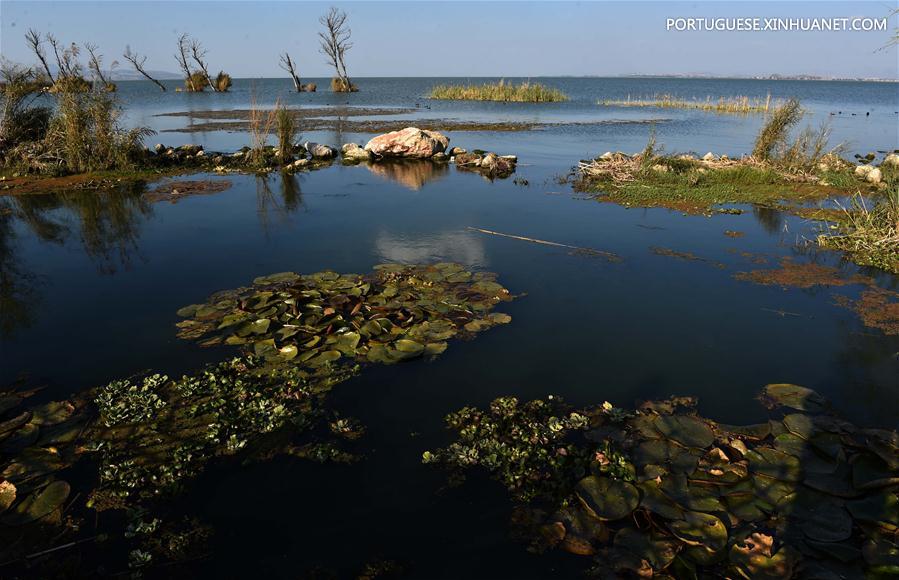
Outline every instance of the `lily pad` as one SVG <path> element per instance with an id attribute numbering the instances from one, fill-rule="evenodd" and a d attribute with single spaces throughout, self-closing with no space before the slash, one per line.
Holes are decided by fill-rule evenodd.
<path id="1" fill-rule="evenodd" d="M 852 519 L 846 509 L 833 502 L 823 502 L 802 510 L 799 514 L 801 521 L 800 525 L 803 532 L 812 540 L 823 542 L 837 542 L 848 539 L 852 533 Z"/>
<path id="2" fill-rule="evenodd" d="M 727 529 L 721 520 L 710 514 L 698 512 L 685 512 L 683 519 L 669 523 L 668 527 L 675 536 L 688 545 L 702 547 L 714 552 L 721 550 L 727 544 L 728 534 Z"/>
<path id="3" fill-rule="evenodd" d="M 714 434 L 705 422 L 695 417 L 684 415 L 662 415 L 655 420 L 655 427 L 661 434 L 688 447 L 706 448 L 714 442 Z"/>
<path id="4" fill-rule="evenodd" d="M 2 517 L 3 524 L 11 526 L 20 526 L 44 517 L 60 507 L 68 497 L 71 489 L 68 483 L 64 481 L 54 481 L 42 489 L 35 491 Z"/>
<path id="5" fill-rule="evenodd" d="M 638 506 L 640 498 L 639 491 L 632 485 L 626 482 L 605 477 L 588 476 L 577 483 L 575 491 L 582 504 L 593 515 L 601 520 L 617 520 L 628 516 Z"/>
<path id="6" fill-rule="evenodd" d="M 784 406 L 803 411 L 814 412 L 820 412 L 826 410 L 828 405 L 826 400 L 814 390 L 791 384 L 769 384 L 764 388 L 762 396 L 763 400 L 774 406 Z"/>

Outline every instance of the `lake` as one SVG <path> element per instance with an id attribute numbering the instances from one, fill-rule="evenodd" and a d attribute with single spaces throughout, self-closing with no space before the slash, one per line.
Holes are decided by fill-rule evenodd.
<path id="1" fill-rule="evenodd" d="M 701 414 L 728 423 L 756 422 L 768 416 L 753 400 L 765 383 L 788 382 L 814 388 L 857 424 L 895 428 L 899 422 L 899 338 L 863 326 L 854 312 L 835 304 L 835 294 L 856 298 L 862 287 L 795 289 L 756 285 L 733 278 L 735 273 L 774 266 L 785 257 L 860 271 L 836 254 L 805 246 L 822 227 L 795 215 L 745 206 L 743 215 L 687 216 L 663 209 L 630 209 L 585 198 L 558 181 L 580 160 L 611 150 L 639 151 L 653 130 L 666 151 L 739 155 L 749 151 L 762 118 L 691 111 L 599 107 L 596 101 L 664 93 L 687 97 L 743 95 L 800 98 L 810 111 L 808 123 L 832 122 L 832 142 L 846 142 L 849 153 L 899 149 L 899 84 L 888 83 L 592 78 L 534 79 L 567 92 L 568 103 L 518 104 L 429 101 L 429 87 L 447 79 L 360 79 L 358 94 L 292 93 L 289 79 L 237 80 L 230 94 L 161 93 L 146 82 L 119 83 L 128 122 L 162 131 L 183 128 L 188 118 L 155 116 L 167 112 L 248 108 L 252 97 L 263 107 L 281 98 L 290 106 L 410 107 L 394 118 L 553 123 L 549 127 L 523 132 L 448 132 L 452 145 L 519 155 L 516 178 L 492 181 L 449 167 L 414 163 L 386 169 L 337 166 L 293 176 L 211 175 L 233 182 L 225 192 L 153 204 L 137 191 L 0 197 L 0 260 L 4 275 L 0 383 L 25 375 L 48 388 L 39 397 L 60 397 L 151 369 L 174 376 L 237 354 L 232 347 L 203 348 L 175 337 L 178 308 L 273 272 L 369 272 L 376 263 L 453 261 L 498 274 L 500 282 L 520 297 L 499 307 L 513 322 L 451 346 L 438 359 L 372 367 L 335 389 L 331 400 L 342 415 L 359 418 L 368 430 L 355 447 L 365 458 L 350 466 L 283 458 L 251 465 L 218 464 L 192 485 L 183 497 L 184 510 L 215 526 L 214 555 L 201 570 L 210 577 L 259 575 L 292 578 L 319 566 L 345 576 L 376 556 L 401 561 L 416 578 L 567 576 L 573 568 L 565 555 L 535 556 L 507 537 L 510 504 L 500 486 L 483 480 L 444 490 L 445 474 L 421 463 L 421 453 L 450 441 L 442 417 L 466 405 L 485 405 L 501 394 L 527 399 L 555 394 L 576 405 L 608 401 L 627 408 L 638 400 L 679 395 L 697 395 Z M 165 132 L 148 140 L 173 145 L 198 142 L 210 150 L 234 150 L 248 143 L 246 132 Z M 555 247 L 484 234 L 472 227 L 617 253 L 623 260 L 613 263 Z M 363 143 L 372 135 L 319 130 L 302 138 L 338 146 L 349 141 Z M 899 290 L 899 278 L 868 269 L 881 287 Z M 663 247 L 703 258 L 683 261 L 652 250 Z"/>

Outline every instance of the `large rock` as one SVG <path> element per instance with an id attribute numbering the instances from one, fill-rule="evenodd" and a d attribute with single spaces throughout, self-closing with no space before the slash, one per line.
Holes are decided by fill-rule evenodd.
<path id="1" fill-rule="evenodd" d="M 899 167 L 899 156 L 895 153 L 889 153 L 885 158 L 882 165 L 887 166 L 895 166 Z"/>
<path id="2" fill-rule="evenodd" d="M 413 158 L 429 158 L 439 152 L 445 152 L 449 142 L 447 137 L 438 132 L 423 130 L 413 127 L 409 127 L 402 130 L 379 135 L 370 140 L 365 146 L 366 150 L 377 156 Z"/>

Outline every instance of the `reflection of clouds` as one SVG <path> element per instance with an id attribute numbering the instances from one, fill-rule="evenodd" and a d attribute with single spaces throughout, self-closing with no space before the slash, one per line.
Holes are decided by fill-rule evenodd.
<path id="1" fill-rule="evenodd" d="M 429 160 L 404 160 L 402 161 L 383 161 L 368 163 L 367 167 L 372 173 L 396 182 L 408 188 L 416 191 L 422 188 L 425 183 L 439 177 L 446 175 L 449 165 L 445 163 L 436 163 Z"/>
<path id="2" fill-rule="evenodd" d="M 414 236 L 398 236 L 382 231 L 376 236 L 375 245 L 377 253 L 384 261 L 414 264 L 442 261 L 458 262 L 467 266 L 486 266 L 487 261 L 482 238 L 463 231 L 450 231 Z"/>

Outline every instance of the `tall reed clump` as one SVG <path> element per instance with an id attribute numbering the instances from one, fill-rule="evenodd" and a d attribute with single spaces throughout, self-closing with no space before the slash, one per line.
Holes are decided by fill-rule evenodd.
<path id="1" fill-rule="evenodd" d="M 767 161 L 771 159 L 777 149 L 785 146 L 791 130 L 803 118 L 804 112 L 798 99 L 791 98 L 775 109 L 763 126 L 756 139 L 752 154 L 758 160 Z"/>
<path id="2" fill-rule="evenodd" d="M 0 157 L 6 166 L 15 156 L 10 153 L 19 146 L 43 140 L 48 130 L 52 111 L 50 107 L 34 105 L 39 92 L 39 82 L 34 70 L 9 63 L 4 63 L 0 69 L 0 76 L 2 82 L 2 107 L 0 111 Z"/>
<path id="3" fill-rule="evenodd" d="M 863 265 L 872 265 L 899 275 L 899 186 L 878 199 L 871 208 L 859 193 L 852 198 L 849 208 L 843 207 L 843 219 L 838 223 L 837 235 L 823 234 L 816 239 L 819 245 L 844 251 L 852 255 L 853 261 Z"/>
<path id="4" fill-rule="evenodd" d="M 208 85 L 208 79 L 202 71 L 195 71 L 185 78 L 185 87 L 188 92 L 203 92 Z"/>
<path id="5" fill-rule="evenodd" d="M 343 93 L 352 92 L 358 92 L 358 87 L 352 82 L 342 78 L 338 77 L 331 78 L 330 85 L 332 92 L 339 92 Z"/>
<path id="6" fill-rule="evenodd" d="M 143 139 L 155 133 L 144 127 L 127 130 L 120 125 L 121 110 L 113 94 L 98 87 L 85 93 L 75 90 L 58 93 L 56 114 L 52 118 L 46 140 L 48 151 L 59 159 L 68 172 L 77 172 L 130 168 L 143 151 Z"/>
<path id="7" fill-rule="evenodd" d="M 614 99 L 599 101 L 598 105 L 607 106 L 631 107 L 673 108 L 709 111 L 720 113 L 743 114 L 768 112 L 772 106 L 778 106 L 780 102 L 773 102 L 769 93 L 766 98 L 751 98 L 747 96 L 725 97 L 714 98 L 709 95 L 705 100 L 693 99 L 684 99 L 668 94 L 664 94 L 646 98 L 633 98 L 629 96 L 623 100 L 614 100 Z"/>
<path id="8" fill-rule="evenodd" d="M 292 155 L 298 130 L 296 118 L 291 110 L 284 106 L 279 101 L 276 105 L 274 112 L 275 118 L 276 133 L 278 141 L 278 154 L 282 160 L 288 160 Z"/>
<path id="9" fill-rule="evenodd" d="M 792 98 L 775 108 L 757 136 L 752 155 L 756 160 L 769 163 L 783 170 L 812 172 L 825 155 L 836 154 L 842 146 L 829 147 L 830 127 L 826 122 L 817 129 L 807 127 L 800 131 L 791 142 L 790 133 L 803 117 L 804 113 L 798 100 Z"/>
<path id="10" fill-rule="evenodd" d="M 266 165 L 266 149 L 269 135 L 272 134 L 278 115 L 277 109 L 281 108 L 280 101 L 276 104 L 276 108 L 272 110 L 266 110 L 258 107 L 255 95 L 251 96 L 251 102 L 249 114 L 249 128 L 251 139 L 251 149 L 247 154 L 249 163 L 260 167 Z"/>
<path id="11" fill-rule="evenodd" d="M 568 100 L 567 96 L 557 89 L 545 86 L 539 83 L 532 83 L 526 81 L 519 84 L 509 83 L 501 80 L 495 83 L 459 85 L 439 85 L 434 87 L 429 95 L 430 99 L 447 100 L 471 100 L 517 102 L 559 102 Z"/>

